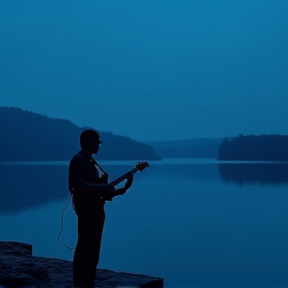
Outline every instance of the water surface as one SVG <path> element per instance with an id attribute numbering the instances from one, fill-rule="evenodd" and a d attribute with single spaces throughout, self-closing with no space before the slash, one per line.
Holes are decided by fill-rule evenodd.
<path id="1" fill-rule="evenodd" d="M 241 162 L 227 162 L 220 164 L 214 159 L 164 159 L 164 161 L 153 161 L 145 171 L 136 173 L 132 188 L 123 196 L 118 197 L 106 204 L 106 219 L 99 267 L 119 271 L 152 275 L 165 278 L 165 287 L 288 287 L 288 281 L 288 167 L 287 163 Z M 67 185 L 68 162 L 24 162 L 0 164 L 0 237 L 2 241 L 19 241 L 33 244 L 33 255 L 72 260 L 73 251 L 66 248 L 58 242 L 57 238 L 61 228 L 61 215 L 69 197 Z M 61 238 L 68 246 L 74 247 L 76 243 L 76 217 L 69 202 L 64 215 L 64 229 Z M 99 161 L 113 180 L 134 167 L 136 161 Z"/>

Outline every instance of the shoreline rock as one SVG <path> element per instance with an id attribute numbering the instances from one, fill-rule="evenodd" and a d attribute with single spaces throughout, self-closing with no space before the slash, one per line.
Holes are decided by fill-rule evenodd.
<path id="1" fill-rule="evenodd" d="M 30 288 L 34 287 L 53 288 L 68 287 L 73 288 L 73 276 L 72 261 L 65 260 L 54 258 L 40 257 L 32 255 L 33 249 L 32 245 L 20 242 L 6 241 L 0 241 L 0 285 L 4 285 L 4 287 L 14 288 L 23 287 Z M 162 288 L 164 284 L 164 279 L 145 275 L 117 272 L 105 269 L 97 269 L 97 276 L 94 283 L 94 287 L 105 287 L 110 288 L 119 287 Z"/>

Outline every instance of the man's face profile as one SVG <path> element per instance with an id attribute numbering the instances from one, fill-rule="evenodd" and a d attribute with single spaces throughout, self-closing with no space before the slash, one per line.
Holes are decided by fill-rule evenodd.
<path id="1" fill-rule="evenodd" d="M 95 140 L 93 141 L 91 141 L 91 146 L 92 154 L 97 154 L 99 150 L 99 142 Z"/>

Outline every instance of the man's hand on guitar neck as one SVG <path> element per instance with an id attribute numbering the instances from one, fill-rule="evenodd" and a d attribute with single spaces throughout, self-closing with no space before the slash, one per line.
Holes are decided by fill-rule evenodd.
<path id="1" fill-rule="evenodd" d="M 129 172 L 128 171 L 127 182 L 126 181 L 125 186 L 122 188 L 117 189 L 112 193 L 116 196 L 125 194 L 128 189 L 132 186 L 133 180 L 133 173 Z"/>
<path id="2" fill-rule="evenodd" d="M 115 196 L 124 195 L 128 189 L 132 186 L 133 180 L 133 173 L 129 172 L 128 171 L 127 182 L 126 181 L 125 185 L 123 188 L 119 188 L 112 192 L 110 193 L 112 194 L 111 197 L 108 197 L 104 200 L 108 201 L 112 201 L 112 200 Z"/>
<path id="3" fill-rule="evenodd" d="M 126 173 L 128 174 L 127 177 L 127 182 L 125 184 L 124 189 L 128 190 L 132 185 L 134 177 L 133 178 L 133 173 L 131 172 Z"/>

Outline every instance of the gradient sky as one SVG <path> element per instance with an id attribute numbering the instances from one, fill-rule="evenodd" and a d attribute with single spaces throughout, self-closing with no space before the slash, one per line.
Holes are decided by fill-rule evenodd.
<path id="1" fill-rule="evenodd" d="M 76 1 L 70 0 L 0 0 L 0 7 L 0 54 L 0 105 L 18 107 L 49 116 L 68 119 L 80 126 L 91 126 L 97 129 L 131 137 L 139 141 L 183 139 L 200 137 L 211 138 L 251 134 L 272 133 L 288 134 L 288 0 L 282 0 L 142 0 L 80 0 Z"/>

